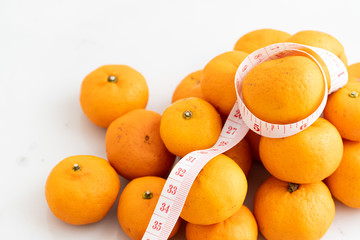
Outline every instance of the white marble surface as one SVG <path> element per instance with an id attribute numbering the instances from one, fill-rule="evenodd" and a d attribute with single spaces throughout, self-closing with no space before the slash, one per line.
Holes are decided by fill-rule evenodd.
<path id="1" fill-rule="evenodd" d="M 127 64 L 141 72 L 147 79 L 151 91 L 147 108 L 162 113 L 170 103 L 172 93 L 179 81 L 190 72 L 200 69 L 213 57 L 232 48 L 238 38 L 247 32 L 259 28 L 275 28 L 292 33 L 306 29 L 322 30 L 336 36 L 344 45 L 350 63 L 360 62 L 359 23 L 360 0 L 348 1 L 289 1 L 285 0 L 229 1 L 125 1 L 117 0 L 95 1 L 1 0 L 0 5 L 0 202 L 0 239 L 128 239 L 117 223 L 115 206 L 101 222 L 87 226 L 71 226 L 56 219 L 48 209 L 44 195 L 44 186 L 47 176 L 56 163 L 68 156 L 79 154 L 89 154 L 106 158 L 104 143 L 105 130 L 97 127 L 88 121 L 82 112 L 79 103 L 79 89 L 82 80 L 87 73 L 104 64 Z M 336 201 L 336 217 L 324 240 L 358 239 L 359 234 L 360 210 L 350 209 Z M 258 186 L 264 178 L 262 169 L 256 165 L 250 178 L 251 185 Z M 251 186 L 246 202 L 251 209 L 254 190 Z M 176 239 L 184 239 L 183 231 Z M 122 178 L 122 188 L 128 183 Z"/>

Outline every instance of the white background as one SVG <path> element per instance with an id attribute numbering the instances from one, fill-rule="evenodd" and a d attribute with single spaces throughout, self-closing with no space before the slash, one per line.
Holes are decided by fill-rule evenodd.
<path id="1" fill-rule="evenodd" d="M 258 0 L 248 1 L 128 1 L 114 0 L 110 1 L 38 0 L 27 1 L 11 0 L 0 0 L 0 215 L 0 239 L 127 239 L 117 222 L 115 206 L 101 222 L 86 226 L 72 226 L 64 223 L 53 216 L 47 206 L 44 194 L 44 187 L 47 176 L 51 170 L 60 160 L 71 155 L 88 154 L 106 158 L 104 143 L 105 130 L 93 125 L 83 114 L 79 104 L 79 92 L 82 79 L 91 71 L 104 64 L 126 64 L 136 69 L 144 75 L 149 85 L 150 95 L 147 108 L 161 113 L 170 103 L 172 93 L 179 81 L 189 73 L 202 68 L 212 58 L 219 54 L 232 49 L 237 39 L 247 32 L 260 28 L 274 28 L 292 33 L 308 29 L 325 31 L 339 39 L 344 46 L 350 64 L 360 61 L 359 26 L 360 1 L 318 1 Z M 358 239 L 359 232 L 360 210 L 348 208 L 336 201 L 336 216 L 333 224 L 323 239 Z M 250 177 L 250 189 L 245 204 L 251 208 L 254 190 L 266 176 L 260 166 L 256 165 Z M 184 239 L 183 231 L 175 239 Z M 122 189 L 127 182 L 122 178 Z"/>

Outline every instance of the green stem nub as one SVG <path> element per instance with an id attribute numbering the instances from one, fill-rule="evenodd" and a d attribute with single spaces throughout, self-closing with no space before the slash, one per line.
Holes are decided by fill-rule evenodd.
<path id="1" fill-rule="evenodd" d="M 349 93 L 349 95 L 351 98 L 355 98 L 359 96 L 359 93 L 355 91 L 351 91 L 353 92 Z"/>
<path id="2" fill-rule="evenodd" d="M 74 164 L 73 167 L 73 171 L 76 171 L 74 172 L 79 171 L 81 170 L 81 168 L 78 164 Z"/>
<path id="3" fill-rule="evenodd" d="M 115 83 L 117 82 L 117 77 L 113 75 L 109 75 L 108 80 L 108 82 Z"/>
<path id="4" fill-rule="evenodd" d="M 288 191 L 291 193 L 296 192 L 294 191 L 298 190 L 299 186 L 299 184 L 293 183 L 289 183 L 288 186 Z"/>
<path id="5" fill-rule="evenodd" d="M 152 192 L 151 192 L 147 190 L 147 191 L 144 192 L 142 196 L 143 199 L 151 199 L 153 196 Z"/>
<path id="6" fill-rule="evenodd" d="M 189 110 L 187 110 L 183 112 L 183 115 L 182 115 L 185 120 L 188 120 L 192 117 L 193 113 Z"/>

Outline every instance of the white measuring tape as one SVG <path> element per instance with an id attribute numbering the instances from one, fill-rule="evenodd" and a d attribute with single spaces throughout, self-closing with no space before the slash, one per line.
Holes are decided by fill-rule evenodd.
<path id="1" fill-rule="evenodd" d="M 195 151 L 188 154 L 181 159 L 173 168 L 165 184 L 145 233 L 142 240 L 167 240 L 179 217 L 189 191 L 196 177 L 200 171 L 211 159 L 233 147 L 243 139 L 249 129 L 263 136 L 275 138 L 287 137 L 295 134 L 303 130 L 312 124 L 321 114 L 326 104 L 328 95 L 345 85 L 348 79 L 348 74 L 346 68 L 340 59 L 330 52 L 323 49 L 292 43 L 280 43 L 267 46 L 248 55 L 246 59 L 240 64 L 235 77 L 235 85 L 237 96 L 237 101 L 233 107 L 224 125 L 219 138 L 214 146 L 208 149 Z M 245 76 L 252 68 L 261 63 L 270 60 L 280 58 L 296 53 L 306 55 L 315 61 L 321 69 L 325 82 L 325 88 L 323 100 L 318 108 L 311 115 L 304 119 L 295 123 L 287 124 L 274 124 L 263 121 L 252 114 L 247 108 L 243 102 L 241 92 L 242 83 Z M 319 56 L 326 65 L 330 77 L 331 87 L 328 91 L 325 71 L 314 57 L 304 50 L 310 50 Z"/>

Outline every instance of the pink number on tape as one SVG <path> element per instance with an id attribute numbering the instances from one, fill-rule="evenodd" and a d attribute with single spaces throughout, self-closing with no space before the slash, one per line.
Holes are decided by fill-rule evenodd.
<path id="1" fill-rule="evenodd" d="M 186 199 L 188 193 L 196 177 L 203 167 L 214 157 L 226 151 L 234 146 L 241 141 L 249 129 L 261 135 L 269 137 L 277 138 L 289 136 L 297 133 L 305 129 L 309 126 L 321 115 L 326 103 L 328 92 L 325 73 L 318 61 L 310 54 L 304 50 L 309 49 L 319 56 L 325 63 L 329 73 L 331 84 L 330 93 L 335 91 L 345 85 L 348 77 L 346 68 L 342 62 L 333 54 L 325 50 L 293 43 L 281 43 L 267 46 L 252 53 L 240 64 L 235 77 L 235 86 L 237 94 L 237 100 L 223 127 L 222 131 L 218 140 L 214 146 L 208 149 L 194 151 L 183 157 L 174 167 L 170 173 L 168 178 L 162 191 L 146 231 L 142 239 L 145 240 L 167 240 L 179 217 Z M 263 121 L 252 114 L 243 103 L 241 93 L 241 84 L 246 74 L 255 66 L 263 62 L 274 59 L 280 58 L 298 53 L 305 54 L 314 60 L 319 66 L 323 73 L 325 81 L 325 92 L 323 100 L 317 110 L 305 119 L 295 123 L 289 124 L 274 124 Z"/>

